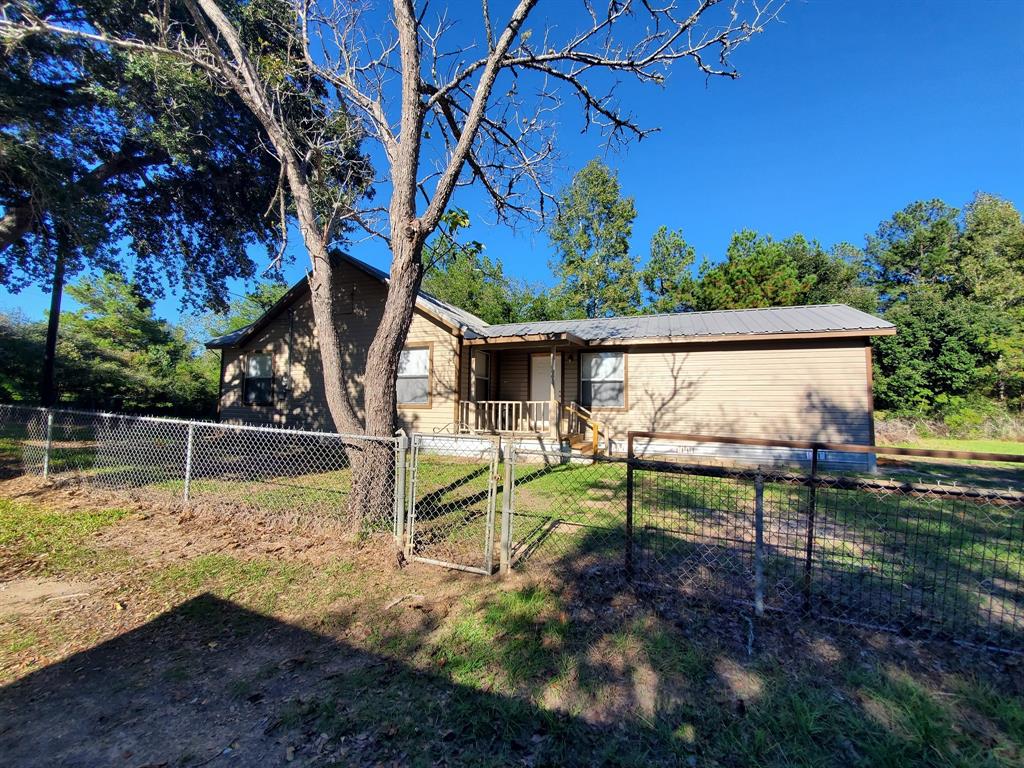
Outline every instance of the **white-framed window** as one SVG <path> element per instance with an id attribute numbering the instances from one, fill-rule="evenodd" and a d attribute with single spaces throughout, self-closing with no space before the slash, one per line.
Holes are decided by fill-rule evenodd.
<path id="1" fill-rule="evenodd" d="M 581 353 L 581 404 L 588 408 L 613 407 L 625 407 L 625 361 L 623 352 L 605 351 L 606 352 Z"/>
<path id="2" fill-rule="evenodd" d="M 271 405 L 273 401 L 273 363 L 271 353 L 255 352 L 247 355 L 246 361 L 244 385 L 244 402 L 249 405 Z"/>
<path id="3" fill-rule="evenodd" d="M 430 350 L 426 347 L 405 349 L 401 351 L 397 380 L 397 399 L 399 404 L 416 405 L 426 405 L 430 403 Z"/>
<path id="4" fill-rule="evenodd" d="M 488 400 L 490 396 L 491 362 L 491 356 L 489 352 L 479 351 L 474 351 L 474 396 L 476 401 L 481 401 Z"/>

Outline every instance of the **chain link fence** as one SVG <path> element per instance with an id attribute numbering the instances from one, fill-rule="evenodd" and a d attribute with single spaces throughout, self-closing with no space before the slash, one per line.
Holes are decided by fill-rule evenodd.
<path id="1" fill-rule="evenodd" d="M 412 438 L 412 453 L 409 498 L 409 554 L 415 560 L 485 574 L 493 573 L 495 538 L 494 534 L 499 470 L 499 440 L 488 436 L 415 434 Z"/>
<path id="2" fill-rule="evenodd" d="M 511 568 L 547 567 L 567 577 L 614 571 L 659 601 L 738 606 L 757 615 L 812 616 L 825 621 L 882 629 L 913 637 L 939 638 L 1024 652 L 1024 498 L 1020 456 L 981 462 L 949 453 L 857 447 L 851 452 L 742 440 L 742 452 L 721 453 L 684 446 L 632 451 L 628 457 L 586 456 L 524 448 L 484 435 L 417 435 L 383 439 L 294 430 L 7 406 L 0 406 L 0 452 L 27 473 L 68 479 L 105 489 L 212 506 L 225 505 L 232 511 L 332 522 L 367 532 L 392 533 L 411 559 L 486 574 Z M 880 458 L 886 451 L 900 455 L 895 462 Z"/>
<path id="3" fill-rule="evenodd" d="M 0 447 L 9 463 L 15 463 L 25 472 L 153 499 L 179 500 L 213 507 L 222 506 L 235 513 L 267 514 L 296 521 L 339 524 L 367 533 L 398 533 L 399 510 L 403 509 L 405 438 L 384 438 L 68 410 L 0 405 Z"/>

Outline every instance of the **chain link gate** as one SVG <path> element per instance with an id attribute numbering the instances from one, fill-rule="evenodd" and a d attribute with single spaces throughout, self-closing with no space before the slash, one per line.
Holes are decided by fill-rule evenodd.
<path id="1" fill-rule="evenodd" d="M 412 560 L 487 575 L 493 574 L 494 554 L 494 534 L 500 440 L 495 437 L 476 435 L 435 435 L 413 434 L 409 475 L 408 530 L 408 555 Z"/>

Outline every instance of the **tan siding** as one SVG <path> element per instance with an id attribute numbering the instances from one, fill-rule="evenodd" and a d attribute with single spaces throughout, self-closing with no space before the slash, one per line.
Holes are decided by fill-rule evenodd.
<path id="1" fill-rule="evenodd" d="M 614 439 L 623 440 L 628 429 L 869 443 L 871 436 L 864 349 L 862 340 L 841 341 L 753 343 L 679 347 L 633 348 L 627 352 L 628 410 L 595 409 L 595 416 L 606 424 Z"/>
<path id="2" fill-rule="evenodd" d="M 287 405 L 288 391 L 279 385 L 282 376 L 288 369 L 287 356 L 288 317 L 285 312 L 260 332 L 244 350 L 224 350 L 224 384 L 221 390 L 221 405 L 220 416 L 223 421 L 251 423 L 269 425 L 281 425 L 285 423 L 284 414 Z M 268 352 L 273 355 L 274 387 L 274 406 L 245 405 L 243 398 L 245 359 L 246 355 L 255 352 Z"/>
<path id="3" fill-rule="evenodd" d="M 241 404 L 242 378 L 241 358 L 246 352 L 272 347 L 275 358 L 275 388 L 288 367 L 289 311 L 285 311 L 242 350 L 225 350 L 224 379 L 221 398 L 221 420 L 284 424 L 296 427 L 332 429 L 334 424 L 327 410 L 320 358 L 311 308 L 307 296 L 295 303 L 290 311 L 293 317 L 290 376 L 292 387 L 285 397 L 275 397 L 275 407 L 257 409 Z M 345 382 L 349 396 L 361 417 L 363 406 L 363 384 L 367 349 L 379 324 L 386 294 L 384 287 L 378 280 L 345 263 L 336 272 L 336 289 L 340 295 L 352 297 L 351 307 L 346 300 L 336 317 L 346 375 Z M 451 424 L 455 417 L 458 339 L 439 323 L 417 311 L 410 328 L 408 345 L 432 344 L 431 407 L 399 408 L 399 425 L 409 429 L 428 431 Z"/>

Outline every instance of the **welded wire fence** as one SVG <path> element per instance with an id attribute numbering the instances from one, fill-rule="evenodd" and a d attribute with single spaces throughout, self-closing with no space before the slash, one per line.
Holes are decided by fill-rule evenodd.
<path id="1" fill-rule="evenodd" d="M 82 411 L 0 405 L 0 446 L 8 462 L 16 465 L 24 472 L 152 499 L 176 500 L 225 508 L 237 513 L 272 514 L 286 519 L 343 524 L 367 532 L 395 533 L 405 489 L 399 480 L 406 438 L 384 438 Z"/>
<path id="2" fill-rule="evenodd" d="M 735 459 L 687 463 L 684 456 L 582 458 L 557 452 L 517 451 L 512 453 L 513 511 L 507 530 L 511 565 L 522 568 L 542 563 L 568 575 L 618 568 L 640 590 L 663 604 L 674 601 L 690 605 L 733 606 L 761 615 L 798 616 L 880 629 L 912 637 L 947 639 L 1024 652 L 1024 499 L 1019 468 L 960 462 L 958 477 L 951 462 L 925 467 L 900 465 L 880 474 L 819 472 L 814 455 L 805 465 L 802 456 L 767 466 L 745 466 Z"/>
<path id="3" fill-rule="evenodd" d="M 726 605 L 764 616 L 804 617 L 887 630 L 912 637 L 941 638 L 1024 652 L 1024 483 L 1020 463 L 964 460 L 964 456 L 893 448 L 896 461 L 882 449 L 856 447 L 847 452 L 767 444 L 763 450 L 740 439 L 745 453 L 665 448 L 618 457 L 517 448 L 513 442 L 480 435 L 413 435 L 412 441 L 64 410 L 0 406 L 0 452 L 24 472 L 71 480 L 111 490 L 286 517 L 335 522 L 396 536 L 411 559 L 483 573 L 543 565 L 566 579 L 600 580 L 616 574 L 662 604 L 673 601 L 712 607 Z"/>

